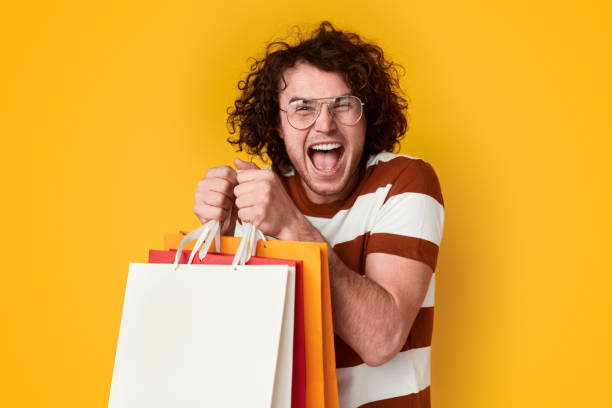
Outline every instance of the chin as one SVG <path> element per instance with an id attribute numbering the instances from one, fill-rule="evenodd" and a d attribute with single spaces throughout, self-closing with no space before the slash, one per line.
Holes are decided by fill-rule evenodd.
<path id="1" fill-rule="evenodd" d="M 336 181 L 332 182 L 328 181 L 319 181 L 313 182 L 311 179 L 307 184 L 310 190 L 314 193 L 322 197 L 328 197 L 333 198 L 333 201 L 344 197 L 340 197 L 343 193 L 344 187 L 346 187 L 346 183 L 341 181 Z"/>

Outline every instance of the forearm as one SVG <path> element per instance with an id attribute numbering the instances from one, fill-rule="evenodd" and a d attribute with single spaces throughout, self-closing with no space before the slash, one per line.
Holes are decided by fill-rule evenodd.
<path id="1" fill-rule="evenodd" d="M 385 362 L 395 355 L 401 346 L 403 334 L 400 328 L 404 326 L 398 307 L 392 295 L 375 282 L 348 268 L 331 247 L 327 249 L 330 271 L 330 281 L 334 327 L 336 334 L 355 350 L 368 365 L 378 365 Z M 293 224 L 287 231 L 281 239 L 301 241 L 326 242 L 325 238 L 305 218 L 301 221 Z"/>
<path id="2" fill-rule="evenodd" d="M 331 248 L 328 252 L 330 268 L 330 283 L 333 312 L 334 330 L 368 365 L 380 365 L 392 358 L 399 350 L 404 340 L 401 329 L 404 325 L 397 305 L 392 295 L 379 285 L 366 276 L 362 276 L 345 265 L 345 264 Z"/>

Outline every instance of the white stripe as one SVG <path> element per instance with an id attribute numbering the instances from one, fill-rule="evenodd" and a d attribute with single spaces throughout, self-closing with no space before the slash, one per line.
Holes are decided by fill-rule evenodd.
<path id="1" fill-rule="evenodd" d="M 362 195 L 357 198 L 353 206 L 349 209 L 339 211 L 331 218 L 314 217 L 308 216 L 306 217 L 321 233 L 332 246 L 352 240 L 368 232 L 375 233 L 387 233 L 413 237 L 428 240 L 439 246 L 442 235 L 444 219 L 444 208 L 431 196 L 419 193 L 404 193 L 393 196 L 385 204 L 384 201 L 391 187 L 391 183 L 384 187 L 380 187 L 376 192 Z"/>
<path id="2" fill-rule="evenodd" d="M 401 352 L 392 360 L 378 367 L 371 367 L 364 364 L 353 367 L 337 369 L 338 385 L 340 408 L 353 408 L 374 401 L 417 393 L 430 385 L 430 346 Z"/>
<path id="3" fill-rule="evenodd" d="M 432 275 L 428 290 L 424 300 L 421 307 L 434 307 L 435 289 L 435 273 Z"/>
<path id="4" fill-rule="evenodd" d="M 409 192 L 392 196 L 384 205 L 376 223 L 375 227 L 371 230 L 371 234 L 380 233 L 388 233 L 409 236 L 427 240 L 434 243 L 439 246 L 442 237 L 444 218 L 444 209 L 440 203 L 432 197 L 426 194 Z"/>
<path id="5" fill-rule="evenodd" d="M 380 162 L 387 162 L 398 157 L 402 157 L 417 160 L 422 160 L 422 159 L 406 155 L 396 154 L 388 152 L 382 152 L 370 157 L 367 162 L 366 167 L 369 167 L 377 164 Z"/>
<path id="6" fill-rule="evenodd" d="M 391 187 L 391 183 L 385 186 L 378 188 L 375 192 L 362 195 L 358 197 L 352 207 L 348 209 L 338 211 L 332 218 L 306 217 L 314 227 L 318 229 L 328 242 L 333 246 L 339 243 L 350 241 L 359 236 L 371 230 L 375 225 L 376 218 L 383 205 L 385 199 Z"/>

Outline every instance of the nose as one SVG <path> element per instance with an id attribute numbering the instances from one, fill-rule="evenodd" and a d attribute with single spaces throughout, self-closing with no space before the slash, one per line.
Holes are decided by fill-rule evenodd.
<path id="1" fill-rule="evenodd" d="M 316 131 L 323 133 L 328 133 L 332 131 L 335 127 L 335 120 L 332 115 L 329 109 L 329 105 L 326 103 L 322 103 L 320 108 L 320 112 L 315 122 L 315 126 L 314 127 Z"/>

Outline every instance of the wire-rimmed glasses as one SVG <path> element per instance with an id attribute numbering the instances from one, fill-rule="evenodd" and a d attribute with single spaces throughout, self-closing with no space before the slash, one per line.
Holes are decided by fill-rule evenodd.
<path id="1" fill-rule="evenodd" d="M 303 130 L 313 125 L 320 114 L 321 110 L 321 105 L 326 102 L 329 114 L 337 121 L 341 124 L 351 126 L 356 124 L 361 118 L 363 114 L 363 106 L 365 105 L 358 97 L 351 95 L 338 96 L 340 97 L 326 98 L 302 99 L 294 99 L 289 102 L 286 110 L 281 108 L 280 110 L 286 113 L 287 120 L 292 127 L 299 130 Z"/>

